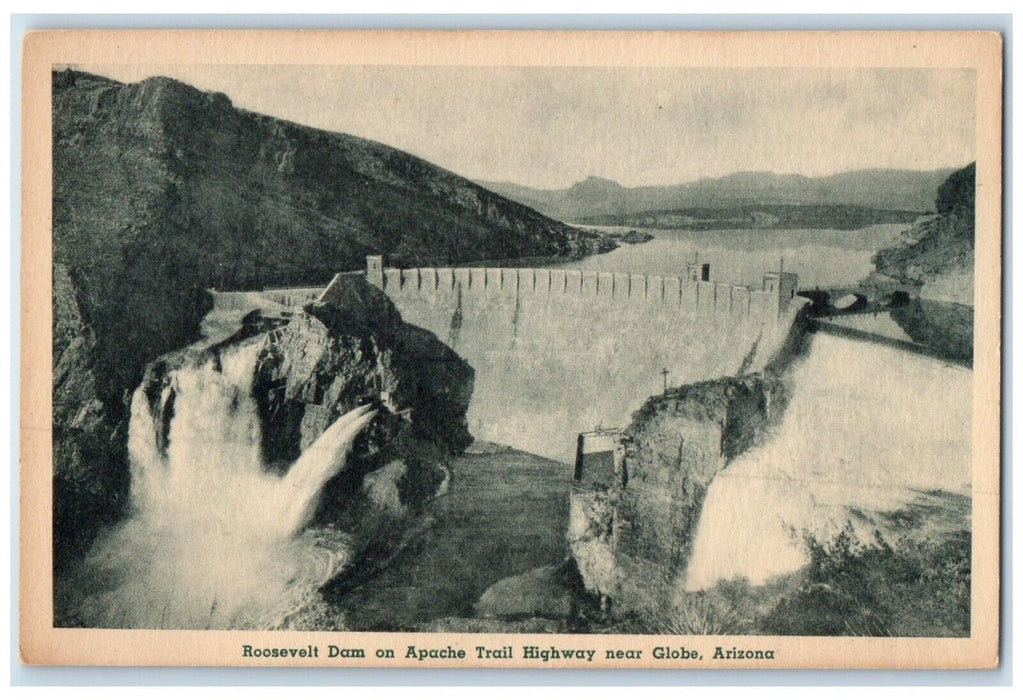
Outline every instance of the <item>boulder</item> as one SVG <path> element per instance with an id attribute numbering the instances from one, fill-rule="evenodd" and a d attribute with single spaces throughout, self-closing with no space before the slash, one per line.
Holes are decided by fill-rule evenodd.
<path id="1" fill-rule="evenodd" d="M 537 568 L 522 574 L 500 580 L 485 591 L 476 604 L 476 612 L 483 617 L 503 617 L 519 619 L 532 617 L 562 619 L 570 616 L 573 605 L 573 596 L 568 579 L 563 566 L 554 565 Z"/>

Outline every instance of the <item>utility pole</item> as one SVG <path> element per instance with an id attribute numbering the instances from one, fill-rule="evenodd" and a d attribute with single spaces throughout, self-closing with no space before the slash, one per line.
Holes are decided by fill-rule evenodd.
<path id="1" fill-rule="evenodd" d="M 668 386 L 668 378 L 669 372 L 667 368 L 665 368 L 660 372 L 663 376 L 663 381 L 664 387 L 663 392 L 666 393 Z"/>

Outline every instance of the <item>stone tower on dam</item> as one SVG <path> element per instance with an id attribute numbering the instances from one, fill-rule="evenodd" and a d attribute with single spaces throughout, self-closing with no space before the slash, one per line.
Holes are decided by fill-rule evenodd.
<path id="1" fill-rule="evenodd" d="M 514 268 L 386 268 L 382 256 L 368 256 L 365 280 L 385 292 L 405 321 L 432 332 L 475 368 L 476 384 L 468 424 L 474 436 L 568 462 L 573 459 L 575 435 L 595 427 L 623 425 L 646 398 L 663 390 L 665 380 L 674 385 L 760 370 L 781 345 L 802 302 L 796 293 L 799 278 L 791 273 L 767 273 L 759 290 L 713 281 L 707 264 L 692 266 L 678 277 L 556 269 Z M 327 298 L 340 275 L 322 295 Z"/>

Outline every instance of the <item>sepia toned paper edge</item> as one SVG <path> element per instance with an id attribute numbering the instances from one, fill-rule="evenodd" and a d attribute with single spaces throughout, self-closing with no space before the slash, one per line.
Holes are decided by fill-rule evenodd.
<path id="1" fill-rule="evenodd" d="M 24 36 L 22 86 L 22 192 L 20 465 L 19 652 L 22 663 L 71 665 L 256 666 L 360 666 L 434 668 L 687 668 L 982 669 L 998 665 L 1000 560 L 1000 459 L 1002 76 L 1002 39 L 995 32 L 714 32 L 294 30 L 67 30 L 28 33 Z M 65 629 L 52 627 L 52 217 L 51 66 L 86 63 L 354 65 L 794 67 L 920 67 L 974 68 L 977 76 L 976 147 L 975 358 L 973 372 L 972 588 L 971 637 L 962 639 L 822 637 L 316 632 L 180 631 Z M 596 649 L 594 663 L 476 660 L 474 646 L 498 647 L 510 644 Z M 311 645 L 365 648 L 366 659 L 248 659 L 241 657 L 241 644 L 286 647 Z M 708 652 L 717 646 L 776 650 L 776 660 L 711 662 Z M 467 659 L 417 662 L 403 658 L 406 646 L 465 649 Z M 656 662 L 649 653 L 655 645 L 702 649 L 703 662 Z M 641 649 L 643 660 L 606 661 L 606 649 Z M 395 649 L 395 659 L 376 659 L 376 649 Z"/>

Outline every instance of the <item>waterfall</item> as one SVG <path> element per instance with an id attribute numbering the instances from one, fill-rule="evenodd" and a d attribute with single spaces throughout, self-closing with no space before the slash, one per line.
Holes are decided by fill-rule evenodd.
<path id="1" fill-rule="evenodd" d="M 341 470 L 354 440 L 377 412 L 362 406 L 337 419 L 299 458 L 283 477 L 266 470 L 261 453 L 261 427 L 252 390 L 259 344 L 225 350 L 219 357 L 169 372 L 159 398 L 161 411 L 152 411 L 142 386 L 132 399 L 128 446 L 131 466 L 132 516 L 101 538 L 83 564 L 72 594 L 83 597 L 76 609 L 88 625 L 142 628 L 263 628 L 275 626 L 312 599 L 317 589 L 351 560 L 351 546 L 344 532 L 307 528 L 324 484 Z"/>
<path id="2" fill-rule="evenodd" d="M 377 413 L 368 406 L 362 406 L 344 415 L 336 421 L 311 445 L 307 448 L 275 488 L 276 501 L 280 509 L 282 534 L 295 536 L 314 514 L 322 486 L 342 468 L 353 440 Z"/>
<path id="3" fill-rule="evenodd" d="M 756 585 L 800 568 L 806 561 L 803 533 L 827 540 L 850 524 L 860 541 L 871 541 L 878 530 L 884 535 L 891 526 L 885 515 L 927 501 L 931 510 L 946 510 L 950 495 L 971 493 L 971 445 L 972 371 L 884 346 L 815 334 L 807 356 L 789 372 L 794 391 L 781 424 L 769 441 L 739 457 L 712 481 L 703 506 L 688 567 L 686 589 L 707 589 L 721 580 L 742 577 Z"/>

